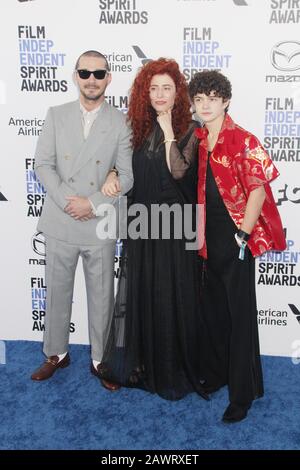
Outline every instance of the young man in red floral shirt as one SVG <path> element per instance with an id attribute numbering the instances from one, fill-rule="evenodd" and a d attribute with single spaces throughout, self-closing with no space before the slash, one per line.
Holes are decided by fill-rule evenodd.
<path id="1" fill-rule="evenodd" d="M 245 418 L 253 400 L 263 395 L 263 382 L 259 351 L 255 281 L 255 258 L 268 250 L 285 250 L 285 238 L 279 214 L 275 204 L 269 183 L 278 176 L 278 172 L 269 156 L 255 136 L 235 124 L 227 113 L 231 97 L 231 84 L 225 76 L 216 71 L 204 71 L 196 74 L 189 85 L 190 95 L 198 115 L 205 125 L 195 131 L 199 141 L 198 198 L 198 204 L 204 208 L 204 223 L 199 224 L 199 239 L 205 239 L 199 253 L 206 261 L 206 281 L 203 293 L 204 312 L 209 329 L 209 334 L 215 354 L 211 359 L 211 369 L 216 387 L 228 384 L 230 402 L 223 416 L 223 422 L 236 422 Z"/>

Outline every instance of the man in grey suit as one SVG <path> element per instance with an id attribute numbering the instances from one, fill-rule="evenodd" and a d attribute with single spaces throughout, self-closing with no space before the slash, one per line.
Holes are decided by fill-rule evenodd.
<path id="1" fill-rule="evenodd" d="M 111 80 L 108 63 L 104 55 L 96 51 L 87 51 L 81 55 L 77 61 L 74 74 L 80 93 L 79 100 L 49 109 L 42 132 L 38 140 L 35 157 L 35 171 L 47 192 L 42 214 L 37 228 L 44 233 L 46 240 L 46 270 L 47 300 L 43 351 L 47 357 L 46 362 L 32 374 L 31 379 L 39 381 L 49 379 L 57 369 L 67 367 L 70 362 L 68 350 L 70 321 L 75 272 L 79 256 L 82 258 L 87 294 L 89 332 L 91 347 L 91 372 L 100 378 L 101 362 L 107 334 L 110 325 L 114 299 L 114 269 L 115 239 L 99 239 L 96 232 L 97 224 L 101 219 L 95 215 L 101 212 L 101 204 L 115 204 L 117 198 L 104 196 L 100 190 L 109 171 L 117 171 L 119 175 L 121 194 L 125 193 L 132 187 L 133 179 L 131 162 L 132 152 L 130 141 L 130 131 L 126 123 L 125 116 L 105 101 L 104 93 Z M 118 389 L 117 385 L 101 380 L 102 384 L 110 390 Z"/>

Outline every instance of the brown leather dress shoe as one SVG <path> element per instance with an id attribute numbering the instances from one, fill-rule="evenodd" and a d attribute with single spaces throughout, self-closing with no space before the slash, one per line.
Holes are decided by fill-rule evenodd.
<path id="1" fill-rule="evenodd" d="M 36 381 L 40 381 L 49 379 L 55 372 L 57 369 L 62 368 L 69 366 L 70 362 L 70 357 L 68 352 L 67 354 L 60 362 L 58 356 L 52 356 L 48 357 L 44 364 L 31 375 L 31 379 Z"/>
<path id="2" fill-rule="evenodd" d="M 108 381 L 102 378 L 101 374 L 101 370 L 103 367 L 101 363 L 97 366 L 97 370 L 94 366 L 92 361 L 91 366 L 91 373 L 97 377 L 98 377 L 103 387 L 110 391 L 116 391 L 120 389 L 121 387 L 119 384 Z"/>

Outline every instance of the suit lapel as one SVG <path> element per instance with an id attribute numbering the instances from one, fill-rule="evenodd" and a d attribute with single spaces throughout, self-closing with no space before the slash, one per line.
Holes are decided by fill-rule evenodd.
<path id="1" fill-rule="evenodd" d="M 80 152 L 83 144 L 84 144 L 83 128 L 82 124 L 79 100 L 78 100 L 73 103 L 73 105 L 70 109 L 69 114 L 65 120 L 64 125 L 65 130 L 67 138 L 67 141 L 71 143 L 72 153 L 76 158 Z"/>
<path id="2" fill-rule="evenodd" d="M 82 167 L 86 165 L 88 161 L 92 158 L 97 150 L 101 145 L 111 125 L 111 117 L 110 112 L 109 105 L 104 101 L 98 113 L 98 115 L 90 131 L 88 138 L 81 144 L 79 152 L 75 160 L 74 165 L 71 171 L 70 176 L 72 176 L 79 171 Z M 81 128 L 81 135 L 83 135 L 82 125 L 81 121 L 80 108 L 79 113 Z"/>

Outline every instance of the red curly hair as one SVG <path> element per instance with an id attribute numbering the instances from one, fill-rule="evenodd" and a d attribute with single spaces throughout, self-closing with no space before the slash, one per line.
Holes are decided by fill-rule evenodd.
<path id="1" fill-rule="evenodd" d="M 184 75 L 180 72 L 179 67 L 176 61 L 171 59 L 160 58 L 157 60 L 149 62 L 140 69 L 134 81 L 131 89 L 128 112 L 128 119 L 132 129 L 132 142 L 134 149 L 139 148 L 145 139 L 150 133 L 156 122 L 156 114 L 150 103 L 149 89 L 151 80 L 154 75 L 168 74 L 174 81 L 176 88 L 176 94 L 174 106 L 172 112 L 172 121 L 175 137 L 178 139 L 184 135 L 188 128 L 191 118 L 190 104 L 187 84 Z"/>

